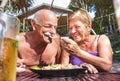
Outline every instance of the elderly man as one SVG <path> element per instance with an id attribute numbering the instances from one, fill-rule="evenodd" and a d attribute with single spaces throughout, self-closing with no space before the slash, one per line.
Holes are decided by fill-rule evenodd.
<path id="1" fill-rule="evenodd" d="M 19 42 L 19 46 L 18 49 L 19 53 L 18 57 L 19 57 L 17 65 L 17 69 L 18 73 L 19 71 L 23 71 L 25 70 L 24 67 L 30 67 L 36 65 L 42 66 L 51 64 L 55 64 L 59 63 L 60 53 L 61 52 L 60 45 L 60 37 L 56 32 L 57 26 L 57 22 L 58 20 L 56 14 L 51 11 L 46 9 L 42 9 L 36 12 L 34 17 L 31 21 L 31 26 L 32 24 L 33 31 L 29 32 L 24 32 L 20 34 Z"/>

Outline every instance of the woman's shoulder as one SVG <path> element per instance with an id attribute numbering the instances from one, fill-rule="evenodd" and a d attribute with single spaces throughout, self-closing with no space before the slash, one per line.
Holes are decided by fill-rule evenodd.
<path id="1" fill-rule="evenodd" d="M 100 37 L 99 38 L 98 43 L 101 44 L 105 44 L 103 43 L 108 44 L 110 43 L 109 37 L 107 35 L 103 34 L 98 36 Z"/>
<path id="2" fill-rule="evenodd" d="M 109 40 L 109 37 L 107 35 L 103 34 L 101 35 L 99 35 L 99 40 Z"/>

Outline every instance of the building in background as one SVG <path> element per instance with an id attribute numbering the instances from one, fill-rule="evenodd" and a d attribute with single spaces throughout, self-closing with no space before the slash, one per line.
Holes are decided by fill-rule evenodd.
<path id="1" fill-rule="evenodd" d="M 29 22 L 32 17 L 36 11 L 38 11 L 40 9 L 49 9 L 56 13 L 57 16 L 59 20 L 58 21 L 58 27 L 57 32 L 62 36 L 68 36 L 69 32 L 68 25 L 68 18 L 72 13 L 73 11 L 69 9 L 64 8 L 57 6 L 52 5 L 44 3 L 40 5 L 39 5 L 36 7 L 32 8 L 28 11 L 25 13 L 18 15 L 18 17 L 22 22 L 23 20 L 24 25 L 23 26 L 23 31 L 27 29 L 24 29 L 25 27 L 26 26 L 30 28 L 30 22 Z"/>

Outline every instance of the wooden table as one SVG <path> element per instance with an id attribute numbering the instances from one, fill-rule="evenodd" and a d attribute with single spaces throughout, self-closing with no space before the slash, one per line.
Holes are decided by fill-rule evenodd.
<path id="1" fill-rule="evenodd" d="M 17 76 L 16 81 L 120 81 L 120 73 L 105 73 L 91 74 L 80 74 L 76 76 L 72 77 L 53 77 L 49 78 L 51 77 L 47 78 L 49 77 L 43 78 L 41 78 L 40 75 L 37 74 L 33 72 L 20 72 L 22 73 L 17 73 Z"/>

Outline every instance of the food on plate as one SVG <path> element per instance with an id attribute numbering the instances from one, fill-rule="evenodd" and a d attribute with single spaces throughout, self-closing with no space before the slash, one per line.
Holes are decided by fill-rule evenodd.
<path id="1" fill-rule="evenodd" d="M 40 70 L 42 69 L 38 66 L 33 66 L 32 69 L 36 70 Z"/>
<path id="2" fill-rule="evenodd" d="M 37 66 L 33 66 L 32 69 L 39 70 L 57 70 L 60 69 L 58 70 L 67 69 L 75 69 L 79 68 L 77 69 L 81 68 L 82 68 L 82 67 L 70 64 L 66 65 L 58 64 L 54 64 L 50 65 L 41 67 Z"/>

